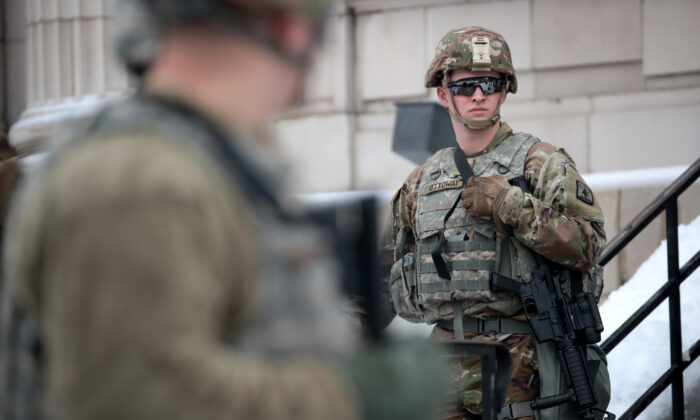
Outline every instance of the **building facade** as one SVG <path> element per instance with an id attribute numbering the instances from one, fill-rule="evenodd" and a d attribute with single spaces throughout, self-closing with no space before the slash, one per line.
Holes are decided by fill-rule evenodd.
<path id="1" fill-rule="evenodd" d="M 700 32 L 700 2 L 693 0 L 504 0 L 498 1 L 458 0 L 343 0 L 336 3 L 328 29 L 328 41 L 320 54 L 302 105 L 280 117 L 274 127 L 283 156 L 305 170 L 294 173 L 292 184 L 299 193 L 397 188 L 415 165 L 390 151 L 397 101 L 435 101 L 435 92 L 423 87 L 424 75 L 438 40 L 451 28 L 478 24 L 502 33 L 510 43 L 519 83 L 518 94 L 509 96 L 501 111 L 504 118 L 515 130 L 528 132 L 566 149 L 576 161 L 580 172 L 590 173 L 686 165 L 700 157 Z M 40 150 L 51 130 L 64 119 L 95 110 L 96 106 L 129 95 L 129 79 L 111 54 L 115 0 L 5 0 L 0 2 L 2 17 L 2 127 L 12 146 L 24 156 Z M 596 192 L 606 215 L 610 239 L 661 191 L 662 187 L 622 187 Z M 663 221 L 659 220 L 606 268 L 608 291 L 626 280 L 664 237 Z M 694 186 L 680 199 L 680 220 L 686 223 L 698 215 L 700 187 Z"/>

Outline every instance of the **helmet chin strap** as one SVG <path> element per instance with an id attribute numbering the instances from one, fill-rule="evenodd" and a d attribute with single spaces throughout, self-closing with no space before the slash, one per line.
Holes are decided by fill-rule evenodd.
<path id="1" fill-rule="evenodd" d="M 448 103 L 448 110 L 452 118 L 453 119 L 463 124 L 468 131 L 477 132 L 485 131 L 499 122 L 501 118 L 500 113 L 500 109 L 502 100 L 507 88 L 502 89 L 499 96 L 498 104 L 491 117 L 486 120 L 476 120 L 465 118 L 458 113 L 454 104 L 453 96 L 450 89 L 448 87 L 447 77 L 443 77 L 442 86 L 445 89 Z"/>

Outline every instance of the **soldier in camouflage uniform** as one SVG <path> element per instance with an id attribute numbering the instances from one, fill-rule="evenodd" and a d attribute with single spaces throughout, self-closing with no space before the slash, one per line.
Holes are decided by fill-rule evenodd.
<path id="1" fill-rule="evenodd" d="M 55 148 L 23 187 L 10 216 L 6 258 L 9 277 L 2 297 L 27 315 L 24 326 L 38 325 L 33 345 L 0 354 L 20 354 L 3 365 L 2 380 L 10 379 L 1 396 L 2 419 L 62 418 L 79 420 L 276 419 L 420 419 L 434 410 L 435 398 L 444 395 L 439 378 L 431 385 L 417 379 L 440 377 L 438 357 L 424 344 L 392 350 L 386 347 L 357 350 L 360 343 L 339 308 L 337 259 L 324 241 L 329 231 L 311 219 L 287 209 L 282 179 L 260 134 L 271 116 L 295 103 L 323 22 L 325 0 L 137 0 L 126 23 L 134 28 L 120 36 L 120 56 L 141 79 L 141 90 L 135 97 L 102 110 L 52 139 Z"/>
<path id="2" fill-rule="evenodd" d="M 384 248 L 394 259 L 389 280 L 393 312 L 410 321 L 436 324 L 431 336 L 442 339 L 458 338 L 502 342 L 510 349 L 514 365 L 501 418 L 534 417 L 552 419 L 577 417 L 570 407 L 560 407 L 533 414 L 527 402 L 539 396 L 557 394 L 561 379 L 551 348 L 539 347 L 527 322 L 518 298 L 489 290 L 489 275 L 494 272 L 525 282 L 532 280 L 533 252 L 570 269 L 583 271 L 583 288 L 600 296 L 603 275 L 594 263 L 605 242 L 604 219 L 597 199 L 578 173 L 574 161 L 566 152 L 529 134 L 515 132 L 501 119 L 500 108 L 508 93 L 517 93 L 517 81 L 508 44 L 500 34 L 478 27 L 450 30 L 439 42 L 425 79 L 426 88 L 437 87 L 439 101 L 449 111 L 458 147 L 439 150 L 421 166 L 412 171 L 391 201 L 391 210 L 384 237 Z M 482 394 L 479 358 L 465 358 L 454 363 L 453 385 L 462 402 L 461 410 L 447 409 L 442 418 L 480 418 Z M 604 367 L 595 378 L 601 408 L 606 407 L 609 399 L 607 372 Z M 465 158 L 475 173 L 465 185 L 456 162 Z M 527 193 L 508 182 L 523 176 L 529 188 Z M 597 346 L 591 346 L 588 358 L 605 360 Z M 440 275 L 440 265 L 434 254 L 438 249 L 449 275 Z"/>

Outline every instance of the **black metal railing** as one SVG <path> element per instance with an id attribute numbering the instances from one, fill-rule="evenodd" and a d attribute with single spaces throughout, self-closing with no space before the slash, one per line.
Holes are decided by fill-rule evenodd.
<path id="1" fill-rule="evenodd" d="M 599 264 L 606 265 L 657 216 L 664 210 L 666 214 L 666 230 L 668 265 L 668 280 L 661 288 L 608 338 L 601 346 L 606 355 L 618 344 L 656 308 L 667 298 L 669 299 L 669 318 L 671 367 L 621 415 L 619 419 L 632 419 L 638 416 L 670 383 L 672 387 L 672 420 L 684 420 L 684 409 L 683 372 L 700 354 L 700 340 L 696 341 L 684 356 L 682 349 L 680 285 L 700 264 L 700 250 L 684 266 L 679 268 L 678 229 L 678 198 L 700 175 L 700 159 L 698 159 L 675 181 L 667 188 L 649 205 L 608 244 L 600 257 Z"/>

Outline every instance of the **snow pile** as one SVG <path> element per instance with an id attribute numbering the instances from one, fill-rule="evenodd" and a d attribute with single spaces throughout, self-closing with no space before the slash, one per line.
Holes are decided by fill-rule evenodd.
<path id="1" fill-rule="evenodd" d="M 622 414 L 644 391 L 670 367 L 668 312 L 667 300 L 652 313 L 608 355 L 612 392 L 612 399 L 609 410 L 618 415 Z M 603 341 L 615 330 L 667 281 L 667 258 L 666 241 L 663 241 L 647 261 L 642 264 L 632 278 L 616 291 L 612 292 L 600 309 L 605 328 L 603 335 Z M 681 284 L 681 316 L 684 352 L 700 337 L 700 286 L 700 270 L 697 270 Z M 700 249 L 700 216 L 688 225 L 679 225 L 679 254 L 681 267 Z M 642 419 L 660 419 L 669 415 L 671 404 L 670 386 L 637 418 Z M 700 384 L 700 364 L 696 361 L 684 371 L 684 382 L 686 405 L 697 398 L 690 392 Z"/>

